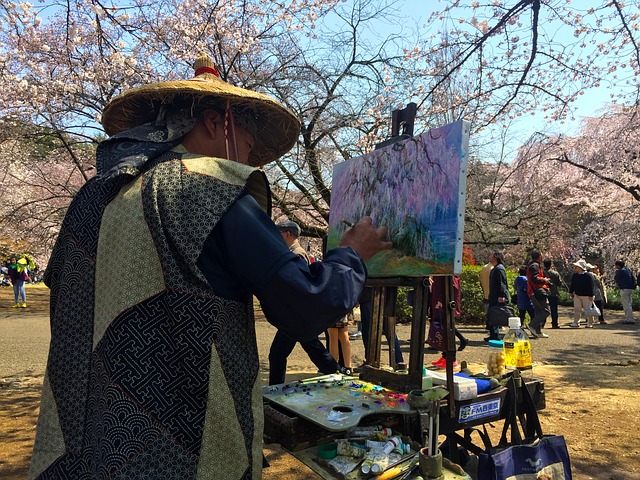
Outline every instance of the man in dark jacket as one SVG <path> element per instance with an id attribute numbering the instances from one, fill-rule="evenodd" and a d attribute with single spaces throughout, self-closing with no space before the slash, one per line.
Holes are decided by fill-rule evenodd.
<path id="1" fill-rule="evenodd" d="M 634 324 L 635 320 L 633 317 L 633 313 L 631 293 L 636 288 L 634 276 L 629 269 L 625 266 L 625 262 L 622 260 L 617 260 L 614 265 L 615 271 L 614 280 L 620 291 L 621 302 L 622 304 L 625 316 L 623 323 L 628 324 Z"/>
<path id="2" fill-rule="evenodd" d="M 510 301 L 510 296 L 507 279 L 506 271 L 503 264 L 504 259 L 502 251 L 496 250 L 489 255 L 489 263 L 492 267 L 490 271 L 489 280 L 488 309 L 503 304 L 508 304 Z M 486 324 L 490 335 L 484 339 L 487 343 L 490 340 L 498 340 L 500 327 L 493 325 Z"/>
<path id="3" fill-rule="evenodd" d="M 281 384 L 285 382 L 286 375 L 287 359 L 293 350 L 297 341 L 279 330 L 275 334 L 268 356 L 269 362 L 269 385 Z M 350 369 L 342 368 L 323 344 L 317 336 L 307 342 L 301 342 L 302 347 L 321 373 L 326 374 L 336 373 L 338 371 L 345 374 L 351 374 Z M 301 233 L 301 227 L 294 221 L 285 221 L 276 224 L 289 250 L 300 257 L 308 264 L 312 263 L 311 258 L 301 246 L 298 240 Z"/>
<path id="4" fill-rule="evenodd" d="M 549 285 L 549 294 L 548 299 L 552 324 L 552 329 L 559 329 L 558 317 L 559 286 L 563 286 L 566 287 L 559 274 L 554 268 L 553 262 L 549 259 L 543 260 L 544 268 L 543 272 L 545 277 L 550 279 L 551 283 Z"/>

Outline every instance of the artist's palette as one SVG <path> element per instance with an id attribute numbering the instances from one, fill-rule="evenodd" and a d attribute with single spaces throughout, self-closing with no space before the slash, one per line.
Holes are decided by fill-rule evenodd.
<path id="1" fill-rule="evenodd" d="M 391 413 L 408 414 L 412 412 L 411 408 L 407 402 L 407 395 L 391 391 L 381 386 L 361 381 L 356 377 L 343 377 L 339 375 L 330 375 L 325 377 L 290 383 L 263 387 L 263 397 L 330 431 L 344 431 L 359 424 L 360 420 L 365 416 L 378 413 Z"/>

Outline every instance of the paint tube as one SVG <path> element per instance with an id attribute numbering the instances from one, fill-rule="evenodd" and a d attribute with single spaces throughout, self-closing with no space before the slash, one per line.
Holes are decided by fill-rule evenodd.
<path id="1" fill-rule="evenodd" d="M 375 475 L 379 475 L 388 467 L 389 463 L 389 457 L 385 455 L 381 455 L 375 457 L 371 466 L 371 472 Z"/>
<path id="2" fill-rule="evenodd" d="M 403 443 L 399 437 L 393 437 L 389 439 L 389 441 L 384 445 L 383 450 L 384 454 L 387 455 L 390 453 L 400 445 Z"/>
<path id="3" fill-rule="evenodd" d="M 364 444 L 369 448 L 373 450 L 382 450 L 385 446 L 387 442 L 380 442 L 372 440 L 367 440 Z"/>
<path id="4" fill-rule="evenodd" d="M 362 464 L 361 467 L 361 472 L 364 474 L 368 474 L 371 472 L 371 468 L 373 464 L 373 459 L 365 459 Z"/>
<path id="5" fill-rule="evenodd" d="M 354 437 L 367 437 L 372 435 L 375 433 L 379 432 L 384 435 L 388 436 L 392 433 L 390 428 L 384 428 L 379 425 L 374 426 L 366 427 L 357 427 L 349 432 L 349 436 Z"/>

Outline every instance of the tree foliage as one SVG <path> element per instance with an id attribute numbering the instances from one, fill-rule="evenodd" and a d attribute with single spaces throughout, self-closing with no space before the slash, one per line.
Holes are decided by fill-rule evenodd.
<path id="1" fill-rule="evenodd" d="M 472 126 L 465 238 L 481 259 L 480 246 L 512 245 L 515 257 L 534 245 L 555 250 L 569 257 L 580 251 L 613 251 L 612 246 L 591 245 L 599 209 L 615 222 L 629 219 L 627 209 L 605 210 L 610 191 L 622 191 L 637 204 L 637 170 L 618 168 L 613 151 L 598 140 L 601 133 L 613 142 L 625 138 L 613 121 L 592 130 L 576 143 L 556 133 L 534 138 L 523 146 L 514 165 L 508 130 L 499 130 L 517 118 L 535 113 L 556 127 L 572 117 L 574 102 L 593 86 L 610 86 L 612 103 L 629 106 L 637 103 L 640 57 L 637 40 L 638 2 L 606 2 L 594 7 L 567 0 L 471 1 L 446 0 L 423 26 L 408 20 L 420 12 L 401 12 L 402 2 L 391 0 L 215 0 L 162 0 L 150 3 L 139 0 L 45 0 L 37 4 L 4 2 L 0 8 L 0 132 L 5 190 L 25 192 L 0 205 L 0 227 L 6 235 L 33 239 L 33 246 L 45 257 L 65 208 L 72 195 L 92 174 L 92 153 L 104 134 L 99 122 L 102 109 L 117 94 L 133 86 L 156 81 L 191 77 L 193 59 L 203 50 L 214 59 L 225 81 L 274 95 L 296 114 L 303 125 L 297 148 L 268 168 L 279 217 L 289 217 L 301 224 L 305 235 L 323 236 L 329 209 L 332 166 L 337 162 L 369 151 L 388 135 L 390 112 L 413 101 L 419 104 L 416 132 L 466 117 Z M 584 204 L 584 191 L 571 184 L 574 175 L 585 186 L 594 181 L 603 193 L 597 203 Z M 552 185 L 554 191 L 541 202 L 539 191 Z M 635 153 L 630 150 L 623 155 L 632 167 Z M 617 110 L 610 117 L 629 116 L 627 110 Z M 613 242 L 617 233 L 613 230 L 605 235 Z M 632 255 L 631 243 L 621 253 Z M 635 139 L 630 129 L 625 144 Z M 542 238 L 540 230 L 554 233 Z"/>

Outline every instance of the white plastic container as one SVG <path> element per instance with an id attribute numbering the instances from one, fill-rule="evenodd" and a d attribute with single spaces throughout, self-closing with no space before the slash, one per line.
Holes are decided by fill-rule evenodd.
<path id="1" fill-rule="evenodd" d="M 463 400 L 472 399 L 477 397 L 477 384 L 473 379 L 457 376 L 454 375 L 453 379 L 454 383 L 454 390 L 453 395 L 455 400 Z M 446 387 L 447 382 L 446 379 L 446 375 L 442 373 L 430 370 L 426 370 L 425 376 L 427 374 L 431 378 L 433 385 L 442 385 Z"/>

